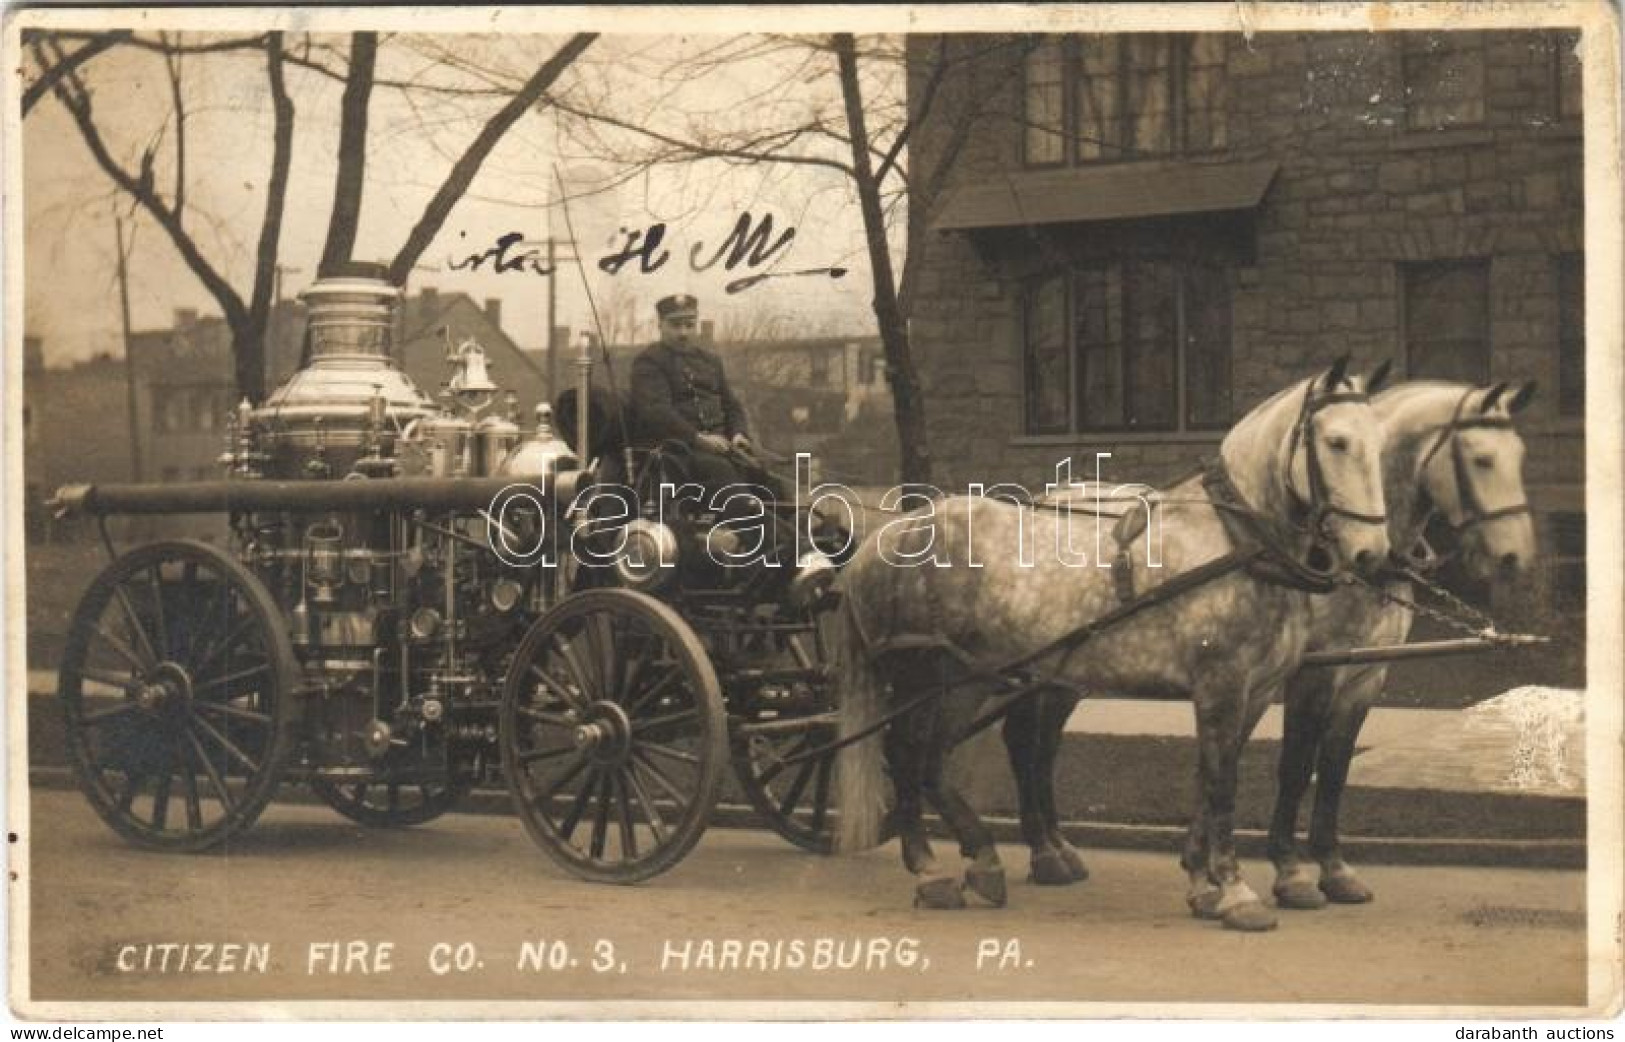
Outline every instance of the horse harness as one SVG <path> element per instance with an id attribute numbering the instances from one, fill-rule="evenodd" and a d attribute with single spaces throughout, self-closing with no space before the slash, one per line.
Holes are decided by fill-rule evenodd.
<path id="1" fill-rule="evenodd" d="M 1331 572 L 1301 562 L 1289 547 L 1294 534 L 1324 540 L 1324 522 L 1335 515 L 1366 524 L 1387 524 L 1386 516 L 1358 513 L 1331 501 L 1312 433 L 1315 412 L 1332 404 L 1365 404 L 1369 397 L 1360 391 L 1337 391 L 1315 396 L 1310 388 L 1292 432 L 1287 457 L 1289 492 L 1291 462 L 1301 441 L 1305 449 L 1309 486 L 1307 502 L 1297 497 L 1303 521 L 1286 524 L 1258 512 L 1235 486 L 1220 458 L 1204 461 L 1199 470 L 1207 497 L 1203 502 L 1215 509 L 1234 548 L 1230 552 L 1177 575 L 1136 595 L 1133 586 L 1129 548 L 1149 522 L 1149 508 L 1127 511 L 1112 530 L 1118 549 L 1111 566 L 1119 605 L 1043 646 L 998 665 L 986 665 L 941 630 L 937 605 L 926 585 L 926 606 L 933 632 L 901 635 L 876 642 L 865 631 L 850 591 L 843 598 L 843 606 L 866 655 L 871 658 L 908 651 L 944 651 L 972 676 L 1002 685 L 1001 698 L 956 736 L 959 741 L 1001 719 L 1020 701 L 1046 688 L 1071 686 L 1058 678 L 1072 654 L 1095 635 L 1135 615 L 1241 569 L 1261 582 L 1312 593 L 1328 593 L 1336 584 Z M 940 695 L 937 690 L 928 690 L 858 731 L 811 752 L 821 756 L 870 736 Z M 1037 670 L 1036 664 L 1052 656 L 1061 656 L 1053 670 Z M 780 770 L 812 754 L 805 753 L 782 762 Z M 1070 509 L 1057 505 L 1031 504 L 1034 509 Z"/>

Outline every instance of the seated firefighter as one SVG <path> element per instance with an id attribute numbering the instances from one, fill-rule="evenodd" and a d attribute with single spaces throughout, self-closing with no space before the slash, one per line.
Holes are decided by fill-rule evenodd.
<path id="1" fill-rule="evenodd" d="M 637 417 L 638 440 L 647 447 L 661 446 L 674 451 L 683 472 L 680 479 L 702 486 L 707 498 L 722 487 L 745 485 L 766 499 L 787 506 L 789 498 L 781 482 L 755 458 L 743 406 L 730 387 L 720 358 L 699 344 L 697 300 L 691 295 L 680 294 L 663 298 L 656 304 L 661 340 L 643 351 L 634 361 L 631 376 L 632 413 Z M 771 542 L 793 541 L 793 533 L 774 531 Z"/>

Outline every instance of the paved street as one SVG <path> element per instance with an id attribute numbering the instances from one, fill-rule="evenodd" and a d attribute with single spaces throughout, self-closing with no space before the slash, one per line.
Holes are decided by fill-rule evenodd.
<path id="1" fill-rule="evenodd" d="M 365 833 L 322 808 L 277 803 L 226 855 L 154 855 L 130 849 L 99 822 L 77 792 L 34 791 L 24 873 L 33 893 L 31 967 L 38 1000 L 444 999 L 513 1000 L 704 999 L 910 1001 L 1044 1001 L 1314 1003 L 1569 1005 L 1584 1003 L 1584 876 L 1566 871 L 1375 866 L 1365 872 L 1380 898 L 1371 906 L 1287 914 L 1272 935 L 1237 935 L 1185 914 L 1180 870 L 1166 854 L 1090 852 L 1093 879 L 1077 888 L 1041 889 L 1024 884 L 1025 851 L 1005 849 L 1012 880 L 1010 907 L 950 913 L 913 911 L 910 886 L 891 849 L 829 859 L 800 853 L 767 833 L 713 828 L 676 871 L 629 889 L 579 883 L 551 865 L 510 817 L 452 815 L 419 830 Z M 1250 864 L 1249 879 L 1266 891 L 1265 866 Z M 816 967 L 821 958 L 856 960 L 854 968 Z M 236 972 L 215 972 L 232 943 Z"/>

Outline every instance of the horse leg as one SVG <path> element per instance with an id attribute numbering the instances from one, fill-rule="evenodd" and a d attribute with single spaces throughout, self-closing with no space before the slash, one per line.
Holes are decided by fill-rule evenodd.
<path id="1" fill-rule="evenodd" d="M 1246 687 L 1240 677 L 1207 677 L 1195 692 L 1201 785 L 1206 812 L 1207 862 L 1209 879 L 1222 891 L 1214 911 L 1227 928 L 1245 931 L 1270 930 L 1276 926 L 1275 918 L 1242 878 L 1234 846 L 1234 815 L 1238 781 L 1238 761 L 1242 746 L 1269 700 L 1262 697 L 1227 698 L 1225 692 Z M 1255 688 L 1247 694 L 1263 696 L 1270 690 Z"/>
<path id="2" fill-rule="evenodd" d="M 902 857 L 906 868 L 916 879 L 915 906 L 937 909 L 961 908 L 965 906 L 960 880 L 940 869 L 924 827 L 922 809 L 926 760 L 921 732 L 930 729 L 927 714 L 932 708 L 928 706 L 900 718 L 888 731 L 886 737 L 887 759 L 891 766 L 894 795 L 893 821 L 898 831 Z"/>
<path id="3" fill-rule="evenodd" d="M 1055 801 L 1055 764 L 1064 736 L 1065 725 L 1082 697 L 1074 690 L 1069 688 L 1055 688 L 1044 693 L 1040 709 L 1039 761 L 1036 775 L 1038 797 L 1050 845 L 1058 854 L 1068 876 L 1067 882 L 1080 882 L 1088 879 L 1089 873 L 1078 850 L 1065 838 L 1060 829 L 1059 816 Z"/>
<path id="4" fill-rule="evenodd" d="M 1023 838 L 1030 849 L 1030 882 L 1041 884 L 1065 884 L 1073 881 L 1059 853 L 1051 844 L 1040 791 L 1041 782 L 1040 749 L 1042 741 L 1040 707 L 1049 692 L 1041 691 L 1020 700 L 1008 713 L 1003 723 L 1002 732 L 1018 796 L 1020 826 Z"/>
<path id="5" fill-rule="evenodd" d="M 971 862 L 965 869 L 964 882 L 969 889 L 995 906 L 1003 907 L 1008 899 L 1005 873 L 990 831 L 958 791 L 944 777 L 944 751 L 941 740 L 933 740 L 929 745 L 925 760 L 925 794 L 959 842 L 961 855 Z M 940 739 L 940 731 L 932 738 Z"/>
<path id="6" fill-rule="evenodd" d="M 1320 888 L 1328 899 L 1335 903 L 1356 904 L 1372 901 L 1375 894 L 1342 859 L 1339 847 L 1338 814 L 1358 736 L 1370 708 L 1385 687 L 1386 669 L 1379 667 L 1365 671 L 1341 686 L 1333 703 L 1320 747 L 1317 771 L 1318 781 L 1309 837 L 1309 852 L 1321 865 Z"/>
<path id="7" fill-rule="evenodd" d="M 1311 870 L 1298 858 L 1297 843 L 1298 812 L 1313 775 L 1315 754 L 1326 723 L 1327 705 L 1332 688 L 1325 670 L 1300 670 L 1287 685 L 1284 701 L 1283 743 L 1277 770 L 1278 786 L 1267 850 L 1277 872 L 1272 890 L 1278 907 L 1293 909 L 1319 909 L 1327 903 Z"/>

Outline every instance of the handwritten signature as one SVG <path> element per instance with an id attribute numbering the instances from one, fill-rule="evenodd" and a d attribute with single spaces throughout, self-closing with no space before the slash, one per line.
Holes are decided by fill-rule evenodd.
<path id="1" fill-rule="evenodd" d="M 739 215 L 730 232 L 705 260 L 705 243 L 698 239 L 688 248 L 689 269 L 700 274 L 720 264 L 730 273 L 742 266 L 747 273 L 726 283 L 725 292 L 733 295 L 771 278 L 820 275 L 838 279 L 848 274 L 845 268 L 834 266 L 783 271 L 757 270 L 783 259 L 798 232 L 794 226 L 786 226 L 776 235 L 773 214 L 764 214 L 758 222 L 748 210 Z M 547 243 L 527 239 L 518 231 L 501 235 L 491 247 L 447 262 L 452 270 L 482 270 L 488 263 L 495 274 L 519 272 L 545 277 L 553 275 L 557 268 L 540 249 Z M 614 277 L 627 270 L 635 274 L 653 274 L 670 261 L 670 250 L 664 247 L 668 225 L 659 221 L 644 228 L 619 230 L 621 240 L 619 248 L 595 260 L 598 269 Z"/>

